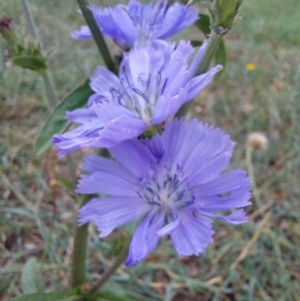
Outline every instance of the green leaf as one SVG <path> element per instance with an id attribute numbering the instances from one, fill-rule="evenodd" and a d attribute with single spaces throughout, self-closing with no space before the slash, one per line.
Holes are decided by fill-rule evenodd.
<path id="1" fill-rule="evenodd" d="M 195 23 L 195 27 L 196 26 L 202 31 L 205 36 L 207 36 L 209 35 L 211 30 L 210 27 L 210 20 L 209 16 L 208 16 L 204 14 L 199 14 L 200 19 Z"/>
<path id="2" fill-rule="evenodd" d="M 218 78 L 224 71 L 226 66 L 227 60 L 227 56 L 225 44 L 223 40 L 222 40 L 217 51 L 215 55 L 215 63 L 223 66 L 223 70 L 217 74 Z"/>
<path id="3" fill-rule="evenodd" d="M 11 59 L 13 65 L 14 65 L 33 70 L 41 74 L 44 74 L 48 67 L 47 68 L 46 60 L 44 57 L 40 56 L 34 57 L 36 56 L 25 55 L 21 55 L 23 56 L 18 56 Z"/>
<path id="4" fill-rule="evenodd" d="M 37 261 L 36 258 L 30 258 L 23 267 L 21 277 L 21 284 L 24 294 L 29 294 L 41 292 L 44 292 L 44 289 L 43 284 L 40 277 L 38 273 Z"/>
<path id="5" fill-rule="evenodd" d="M 62 291 L 50 293 L 38 293 L 30 294 L 14 298 L 9 300 L 10 301 L 77 301 L 81 300 L 80 296 L 78 296 L 78 291 L 77 289 L 74 289 L 70 290 Z"/>
<path id="6" fill-rule="evenodd" d="M 66 111 L 73 110 L 85 106 L 90 95 L 94 93 L 91 89 L 89 85 L 89 80 L 86 80 L 85 83 L 80 86 L 76 89 L 63 100 L 54 110 L 49 117 L 41 131 L 36 141 L 34 150 L 37 155 L 41 154 L 48 149 L 51 145 L 52 136 L 58 133 L 62 133 L 66 130 L 68 126 L 68 122 L 65 116 Z"/>

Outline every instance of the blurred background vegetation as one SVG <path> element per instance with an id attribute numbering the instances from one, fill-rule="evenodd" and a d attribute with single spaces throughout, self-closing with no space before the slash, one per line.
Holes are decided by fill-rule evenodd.
<path id="1" fill-rule="evenodd" d="M 299 182 L 300 160 L 300 45 L 299 22 L 300 0 L 245 0 L 241 8 L 241 19 L 230 34 L 225 37 L 228 61 L 225 72 L 198 97 L 193 106 L 193 114 L 202 120 L 221 127 L 232 135 L 237 142 L 232 166 L 254 171 L 256 185 L 253 192 L 253 205 L 248 210 L 250 220 L 248 224 L 236 227 L 223 223 L 216 223 L 214 241 L 203 256 L 178 259 L 167 238 L 144 262 L 132 268 L 120 268 L 109 284 L 129 290 L 140 300 L 189 301 L 300 300 L 300 187 Z M 38 157 L 33 154 L 33 143 L 49 112 L 45 100 L 46 96 L 42 80 L 33 72 L 9 66 L 6 59 L 6 46 L 4 40 L 0 39 L 0 267 L 0 300 L 7 300 L 22 293 L 20 286 L 20 273 L 26 260 L 33 256 L 38 258 L 43 281 L 48 291 L 67 287 L 76 207 L 68 187 L 59 181 L 69 177 L 65 159 L 58 160 L 54 149 Z M 51 52 L 50 67 L 61 99 L 85 80 L 102 61 L 93 41 L 75 41 L 70 38 L 70 32 L 84 24 L 82 16 L 78 14 L 76 0 L 31 0 L 32 9 L 46 50 Z M 90 227 L 88 258 L 88 280 L 96 280 L 112 262 L 117 248 L 132 229 L 132 225 L 117 231 L 106 239 L 99 240 L 95 227 Z M 28 33 L 20 2 L 15 0 L 0 2 L 0 14 L 11 15 L 25 37 Z M 248 133 L 257 131 L 264 133 L 269 141 L 267 149 L 254 151 L 246 157 L 246 142 Z M 180 37 L 195 39 L 202 37 L 195 27 L 183 32 Z M 96 5 L 111 5 L 117 1 L 93 0 Z M 108 38 L 108 44 L 113 54 L 118 55 L 119 51 Z M 79 161 L 83 154 L 79 152 L 76 155 Z"/>

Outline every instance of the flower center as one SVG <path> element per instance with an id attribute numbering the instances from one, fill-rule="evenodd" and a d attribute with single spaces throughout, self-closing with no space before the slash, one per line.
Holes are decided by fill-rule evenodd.
<path id="1" fill-rule="evenodd" d="M 128 77 L 125 68 L 122 71 L 122 75 L 120 78 L 122 88 L 118 89 L 112 88 L 110 92 L 113 98 L 118 104 L 123 106 L 128 109 L 149 124 L 153 115 L 154 109 L 156 102 L 163 90 L 166 82 L 164 84 L 161 88 L 161 77 L 160 73 L 154 75 L 150 73 L 147 79 L 145 74 L 140 74 L 137 79 L 139 86 L 137 89 Z"/>
<path id="2" fill-rule="evenodd" d="M 194 202 L 194 198 L 187 186 L 184 175 L 180 170 L 175 171 L 177 172 L 171 174 L 168 168 L 164 167 L 163 172 L 157 172 L 153 171 L 153 174 L 148 180 L 141 183 L 143 188 L 139 193 L 142 198 L 150 204 L 156 206 L 163 207 L 167 211 L 172 211 L 173 208 L 182 208 L 190 205 Z"/>

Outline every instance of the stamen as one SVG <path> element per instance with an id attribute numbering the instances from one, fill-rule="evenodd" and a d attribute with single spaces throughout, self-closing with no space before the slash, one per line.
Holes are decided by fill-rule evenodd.
<path id="1" fill-rule="evenodd" d="M 153 174 L 142 186 L 144 187 L 140 194 L 144 199 L 147 202 L 151 205 L 162 206 L 165 210 L 170 211 L 177 208 L 182 208 L 190 205 L 194 202 L 194 198 L 186 185 L 186 181 L 187 177 L 182 173 L 175 173 L 170 174 L 169 168 L 165 165 L 160 172 L 159 170 L 159 179 L 157 176 L 157 169 L 155 172 L 153 169 Z M 181 171 L 181 167 L 178 165 L 176 170 Z"/>

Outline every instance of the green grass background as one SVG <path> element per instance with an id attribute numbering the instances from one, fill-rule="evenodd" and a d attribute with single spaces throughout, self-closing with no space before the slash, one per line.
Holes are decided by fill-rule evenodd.
<path id="1" fill-rule="evenodd" d="M 121 268 L 111 282 L 137 295 L 139 300 L 187 301 L 217 301 L 300 300 L 300 187 L 299 183 L 300 163 L 300 41 L 299 22 L 300 0 L 245 0 L 240 13 L 241 18 L 234 30 L 225 37 L 228 59 L 226 72 L 198 97 L 193 106 L 193 114 L 202 120 L 221 127 L 230 133 L 237 142 L 232 166 L 254 171 L 256 185 L 253 191 L 253 205 L 248 210 L 250 220 L 248 224 L 236 227 L 223 223 L 215 223 L 215 241 L 209 247 L 205 256 L 178 259 L 169 241 L 165 239 L 146 261 L 132 268 Z M 20 273 L 26 260 L 33 256 L 39 258 L 42 279 L 48 291 L 65 288 L 69 285 L 68 278 L 72 248 L 72 235 L 76 218 L 75 214 L 78 204 L 74 203 L 72 194 L 59 181 L 62 177 L 69 178 L 69 173 L 65 160 L 58 160 L 54 149 L 37 158 L 33 152 L 33 143 L 48 113 L 42 79 L 32 72 L 10 67 L 6 64 L 5 42 L 0 38 L 0 222 L 0 299 L 5 300 L 21 294 Z M 61 99 L 87 78 L 102 61 L 92 41 L 75 41 L 70 38 L 70 32 L 83 24 L 82 17 L 78 14 L 75 0 L 31 0 L 32 7 L 46 50 L 51 52 L 50 67 Z M 113 251 L 132 226 L 119 230 L 108 238 L 99 240 L 96 230 L 91 226 L 90 231 L 88 258 L 88 281 L 95 281 L 113 260 Z M 19 31 L 25 36 L 27 32 L 19 1 L 10 0 L 0 2 L 0 14 L 11 15 L 19 26 Z M 263 132 L 270 141 L 267 150 L 253 152 L 251 157 L 246 158 L 246 137 L 253 131 Z M 194 28 L 184 32 L 181 37 L 197 38 L 199 34 Z M 118 50 L 109 39 L 108 44 L 113 54 L 118 55 Z M 246 68 L 247 63 L 255 63 L 256 69 L 250 73 Z M 108 5 L 113 1 L 94 1 L 99 4 Z M 246 255 L 238 264 L 234 264 L 242 253 Z M 78 161 L 83 154 L 77 153 Z"/>

